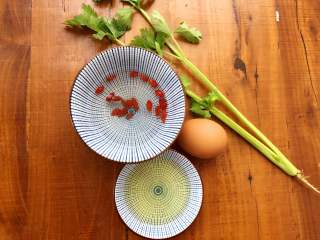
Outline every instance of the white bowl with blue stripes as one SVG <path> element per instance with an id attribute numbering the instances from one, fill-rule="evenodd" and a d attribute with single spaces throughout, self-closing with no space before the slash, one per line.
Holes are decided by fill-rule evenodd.
<path id="1" fill-rule="evenodd" d="M 190 226 L 197 216 L 201 207 L 203 195 L 202 183 L 199 175 L 196 169 L 186 157 L 173 150 L 166 150 L 154 159 L 137 164 L 126 164 L 118 176 L 115 188 L 115 203 L 120 216 L 127 226 L 136 233 L 144 237 L 152 239 L 163 239 L 172 237 L 182 232 Z"/>
<path id="2" fill-rule="evenodd" d="M 178 76 L 169 64 L 156 54 L 141 48 L 131 47 L 115 47 L 102 52 L 92 59 L 79 73 L 74 82 L 71 93 L 70 102 L 71 115 L 73 124 L 76 130 L 84 142 L 93 150 L 98 154 L 108 159 L 119 162 L 132 163 L 154 158 L 169 147 L 176 138 L 182 126 L 185 116 L 185 97 L 182 85 Z M 143 73 L 156 80 L 159 84 L 159 88 L 165 93 L 168 105 L 166 122 L 162 123 L 160 119 L 146 110 L 146 103 L 149 99 L 154 103 L 158 102 L 158 98 L 155 94 L 154 89 L 148 84 L 137 78 L 129 78 L 129 72 L 134 70 Z M 129 120 L 122 118 L 111 116 L 111 112 L 115 107 L 111 104 L 107 103 L 105 99 L 110 92 L 114 92 L 126 99 L 134 97 L 138 99 L 140 110 Z M 96 88 L 102 85 L 105 87 L 104 93 L 99 95 L 95 94 Z M 110 82 L 106 81 L 106 77 L 111 74 L 116 74 L 117 78 Z"/>

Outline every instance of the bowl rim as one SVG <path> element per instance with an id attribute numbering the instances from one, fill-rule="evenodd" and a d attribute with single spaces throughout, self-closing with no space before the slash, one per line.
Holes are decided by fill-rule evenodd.
<path id="1" fill-rule="evenodd" d="M 119 163 L 126 164 L 136 164 L 145 161 L 150 160 L 156 157 L 170 148 L 174 143 L 177 139 L 181 131 L 186 119 L 186 104 L 187 104 L 185 91 L 183 90 L 184 103 L 185 107 L 184 112 L 182 124 L 175 137 L 172 141 L 164 150 L 160 151 L 157 155 L 150 158 L 145 159 L 134 162 L 126 162 L 108 158 L 99 153 L 93 149 L 89 146 L 88 145 L 80 135 L 74 123 L 73 116 L 72 118 L 71 103 L 73 90 L 76 82 L 81 72 L 84 68 L 86 66 L 96 58 L 99 54 L 118 48 L 125 48 L 140 49 L 144 51 L 148 52 L 157 57 L 161 60 L 168 64 L 177 77 L 179 82 L 183 89 L 183 84 L 180 77 L 178 73 L 167 60 L 153 52 L 149 50 L 140 47 L 132 46 L 113 46 L 111 47 L 99 52 L 94 56 L 87 61 L 86 62 L 77 73 L 76 76 L 73 81 L 71 87 L 69 91 L 69 117 L 71 120 L 72 125 L 78 137 L 79 137 L 86 147 L 93 151 L 100 156 L 107 160 L 108 160 Z"/>

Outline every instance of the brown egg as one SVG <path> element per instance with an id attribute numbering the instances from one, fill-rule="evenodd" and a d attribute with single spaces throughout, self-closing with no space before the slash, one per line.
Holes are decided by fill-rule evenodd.
<path id="1" fill-rule="evenodd" d="M 196 119 L 187 120 L 184 124 L 182 128 L 181 132 L 178 138 L 178 143 L 185 152 L 195 157 L 204 159 L 213 158 L 220 154 L 225 150 L 227 143 L 227 136 L 225 130 L 217 123 L 211 120 L 207 119 L 200 118 Z"/>

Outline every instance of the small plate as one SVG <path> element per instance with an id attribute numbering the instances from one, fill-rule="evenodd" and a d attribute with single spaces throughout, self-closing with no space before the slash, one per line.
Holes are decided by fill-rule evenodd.
<path id="1" fill-rule="evenodd" d="M 93 150 L 97 153 L 107 158 L 115 161 L 128 163 L 137 162 L 153 158 L 162 152 L 170 146 L 176 138 L 182 126 L 185 115 L 185 97 L 181 83 L 178 76 L 169 64 L 160 57 L 153 53 L 142 48 L 130 47 L 116 47 L 100 53 L 94 58 L 81 70 L 74 83 L 71 94 L 70 105 L 73 124 L 83 141 Z M 156 107 L 160 99 L 155 94 L 155 89 L 138 77 L 130 77 L 131 71 L 136 71 L 142 73 L 155 80 L 159 84 L 158 89 L 162 90 L 165 94 L 168 106 L 167 109 L 167 118 L 164 124 L 159 118 L 155 116 L 154 109 L 152 113 L 148 112 L 146 108 L 146 101 L 151 100 Z M 111 104 L 106 101 L 106 97 L 110 92 L 114 92 L 124 98 L 129 99 L 133 97 L 137 99 L 139 103 L 139 110 L 129 121 L 124 117 L 111 116 L 112 110 L 121 104 L 116 102 Z M 96 95 L 95 90 L 100 86 L 104 86 L 104 92 Z M 111 81 L 107 80 L 108 76 L 117 76 Z"/>
<path id="2" fill-rule="evenodd" d="M 116 206 L 120 216 L 129 228 L 141 236 L 154 239 L 162 239 L 174 236 L 185 230 L 194 220 L 198 214 L 201 206 L 203 193 L 201 180 L 197 171 L 189 160 L 177 152 L 172 150 L 167 150 L 154 159 L 138 164 L 127 164 L 121 171 L 116 183 L 115 192 L 115 198 Z"/>

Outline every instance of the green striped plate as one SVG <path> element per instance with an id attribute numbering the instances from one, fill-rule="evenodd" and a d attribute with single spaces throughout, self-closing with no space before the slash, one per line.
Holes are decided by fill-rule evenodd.
<path id="1" fill-rule="evenodd" d="M 178 234 L 187 228 L 193 221 L 199 212 L 202 201 L 202 184 L 198 172 L 187 158 L 175 151 L 171 150 L 167 150 L 154 159 L 137 164 L 127 164 L 122 170 L 117 180 L 115 191 L 115 199 L 117 208 L 120 215 L 123 220 L 131 230 L 144 237 L 155 239 L 161 239 L 171 237 Z"/>

